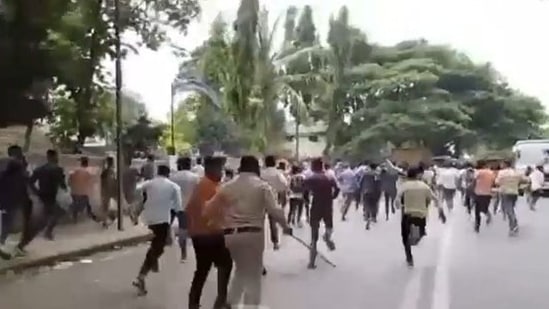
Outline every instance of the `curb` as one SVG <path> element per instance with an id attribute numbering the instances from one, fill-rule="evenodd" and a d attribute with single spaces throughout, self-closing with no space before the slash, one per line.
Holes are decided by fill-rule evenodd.
<path id="1" fill-rule="evenodd" d="M 127 246 L 141 243 L 150 240 L 153 235 L 150 233 L 135 236 L 103 243 L 84 248 L 63 252 L 57 254 L 26 260 L 24 259 L 9 261 L 4 265 L 0 265 L 0 275 L 4 275 L 11 272 L 16 273 L 28 269 L 46 265 L 50 265 L 61 260 L 67 260 L 75 257 L 91 255 L 98 252 L 107 251 L 117 246 Z"/>

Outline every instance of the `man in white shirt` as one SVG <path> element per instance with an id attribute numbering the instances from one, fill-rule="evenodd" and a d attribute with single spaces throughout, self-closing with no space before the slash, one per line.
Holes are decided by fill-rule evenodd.
<path id="1" fill-rule="evenodd" d="M 178 171 L 171 176 L 171 180 L 178 185 L 181 191 L 182 211 L 178 216 L 179 232 L 179 243 L 181 251 L 181 260 L 183 263 L 186 259 L 187 227 L 187 220 L 185 211 L 190 198 L 199 181 L 198 175 L 192 172 L 191 169 L 192 160 L 188 157 L 182 157 L 177 160 L 177 167 Z"/>
<path id="2" fill-rule="evenodd" d="M 192 172 L 193 172 L 199 176 L 200 178 L 203 177 L 204 177 L 204 168 L 202 164 L 202 159 L 203 158 L 200 157 L 196 158 L 196 165 L 192 168 Z"/>
<path id="3" fill-rule="evenodd" d="M 280 170 L 276 168 L 276 160 L 274 156 L 266 156 L 264 161 L 265 165 L 265 169 L 261 173 L 261 177 L 271 188 L 276 197 L 281 193 L 286 193 L 290 187 L 286 178 Z M 269 216 L 269 221 L 271 241 L 273 244 L 274 251 L 279 249 L 279 244 L 278 229 L 276 224 L 271 216 Z"/>
<path id="4" fill-rule="evenodd" d="M 460 177 L 459 171 L 452 162 L 447 162 L 444 168 L 440 169 L 438 177 L 438 184 L 441 186 L 443 199 L 447 206 L 449 211 L 453 210 L 454 203 L 454 199 L 457 188 L 457 184 L 459 180 L 459 175 Z"/>
<path id="5" fill-rule="evenodd" d="M 145 198 L 144 207 L 142 214 L 144 222 L 146 223 L 153 234 L 153 238 L 137 278 L 132 284 L 138 289 L 138 295 L 142 296 L 147 294 L 145 283 L 145 278 L 150 271 L 158 272 L 158 259 L 163 253 L 170 230 L 170 226 L 172 210 L 179 214 L 182 210 L 181 190 L 177 184 L 169 180 L 170 172 L 170 168 L 165 165 L 159 165 L 157 172 L 157 176 L 150 180 L 143 183 L 138 187 L 143 190 Z"/>
<path id="6" fill-rule="evenodd" d="M 529 200 L 529 206 L 531 210 L 536 210 L 535 206 L 538 200 L 542 194 L 542 188 L 544 184 L 545 180 L 544 170 L 543 165 L 537 165 L 529 176 L 531 193 L 531 197 Z"/>

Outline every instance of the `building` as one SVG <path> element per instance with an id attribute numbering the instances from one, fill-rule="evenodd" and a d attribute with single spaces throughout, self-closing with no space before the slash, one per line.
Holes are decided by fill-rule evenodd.
<path id="1" fill-rule="evenodd" d="M 289 157 L 294 157 L 298 156 L 300 158 L 317 157 L 322 156 L 326 143 L 326 133 L 327 125 L 322 121 L 301 125 L 297 129 L 295 121 L 287 121 L 285 127 L 286 142 L 284 143 L 285 155 Z M 298 153 L 296 156 L 296 150 Z"/>

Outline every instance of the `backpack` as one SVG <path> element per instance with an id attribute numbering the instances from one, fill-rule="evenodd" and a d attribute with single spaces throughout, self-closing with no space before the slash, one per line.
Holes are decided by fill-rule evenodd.
<path id="1" fill-rule="evenodd" d="M 298 174 L 299 175 L 292 175 L 290 182 L 290 190 L 294 193 L 303 193 L 304 191 L 304 178 L 303 176 Z"/>

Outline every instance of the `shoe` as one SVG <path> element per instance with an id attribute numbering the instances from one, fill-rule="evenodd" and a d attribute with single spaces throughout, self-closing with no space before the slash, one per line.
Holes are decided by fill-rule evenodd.
<path id="1" fill-rule="evenodd" d="M 276 243 L 274 244 L 273 245 L 273 249 L 276 251 L 280 249 L 279 245 L 280 244 Z"/>
<path id="2" fill-rule="evenodd" d="M 410 259 L 406 261 L 406 262 L 409 268 L 410 266 L 410 268 L 414 267 L 414 263 L 413 259 Z"/>
<path id="3" fill-rule="evenodd" d="M 4 248 L 0 248 L 0 258 L 4 260 L 10 260 L 12 258 L 12 254 L 11 254 L 3 249 Z"/>
<path id="4" fill-rule="evenodd" d="M 225 302 L 220 302 L 216 301 L 214 304 L 213 309 L 231 309 L 232 307 L 231 305 Z"/>
<path id="5" fill-rule="evenodd" d="M 486 224 L 489 225 L 492 221 L 492 215 L 490 214 L 489 213 L 486 220 Z"/>
<path id="6" fill-rule="evenodd" d="M 324 240 L 327 246 L 330 251 L 334 251 L 336 249 L 335 244 L 327 235 L 324 235 Z"/>
<path id="7" fill-rule="evenodd" d="M 299 228 L 303 228 L 303 224 L 300 220 L 297 224 L 298 229 Z"/>
<path id="8" fill-rule="evenodd" d="M 146 290 L 145 281 L 143 278 L 137 278 L 136 280 L 132 282 L 132 285 L 136 288 L 138 292 L 138 296 L 144 296 L 149 292 Z"/>
<path id="9" fill-rule="evenodd" d="M 267 275 L 267 271 L 266 268 L 263 268 L 262 275 L 265 276 Z"/>
<path id="10" fill-rule="evenodd" d="M 53 235 L 54 234 L 48 233 L 47 232 L 44 236 L 45 239 L 49 241 L 54 241 L 55 239 Z"/>
<path id="11" fill-rule="evenodd" d="M 309 263 L 307 267 L 307 268 L 313 270 L 311 269 L 316 269 L 316 265 L 313 263 Z"/>
<path id="12" fill-rule="evenodd" d="M 474 229 L 474 230 L 477 234 L 478 232 L 479 234 L 480 228 L 479 226 L 475 226 Z"/>
<path id="13" fill-rule="evenodd" d="M 517 226 L 515 226 L 509 233 L 510 236 L 517 236 L 519 231 L 519 227 Z"/>
<path id="14" fill-rule="evenodd" d="M 366 226 L 366 230 L 370 230 L 370 223 L 371 222 L 367 221 Z"/>
<path id="15" fill-rule="evenodd" d="M 27 255 L 28 253 L 27 251 L 23 249 L 18 246 L 16 246 L 13 251 L 12 256 L 15 257 L 23 257 Z"/>

